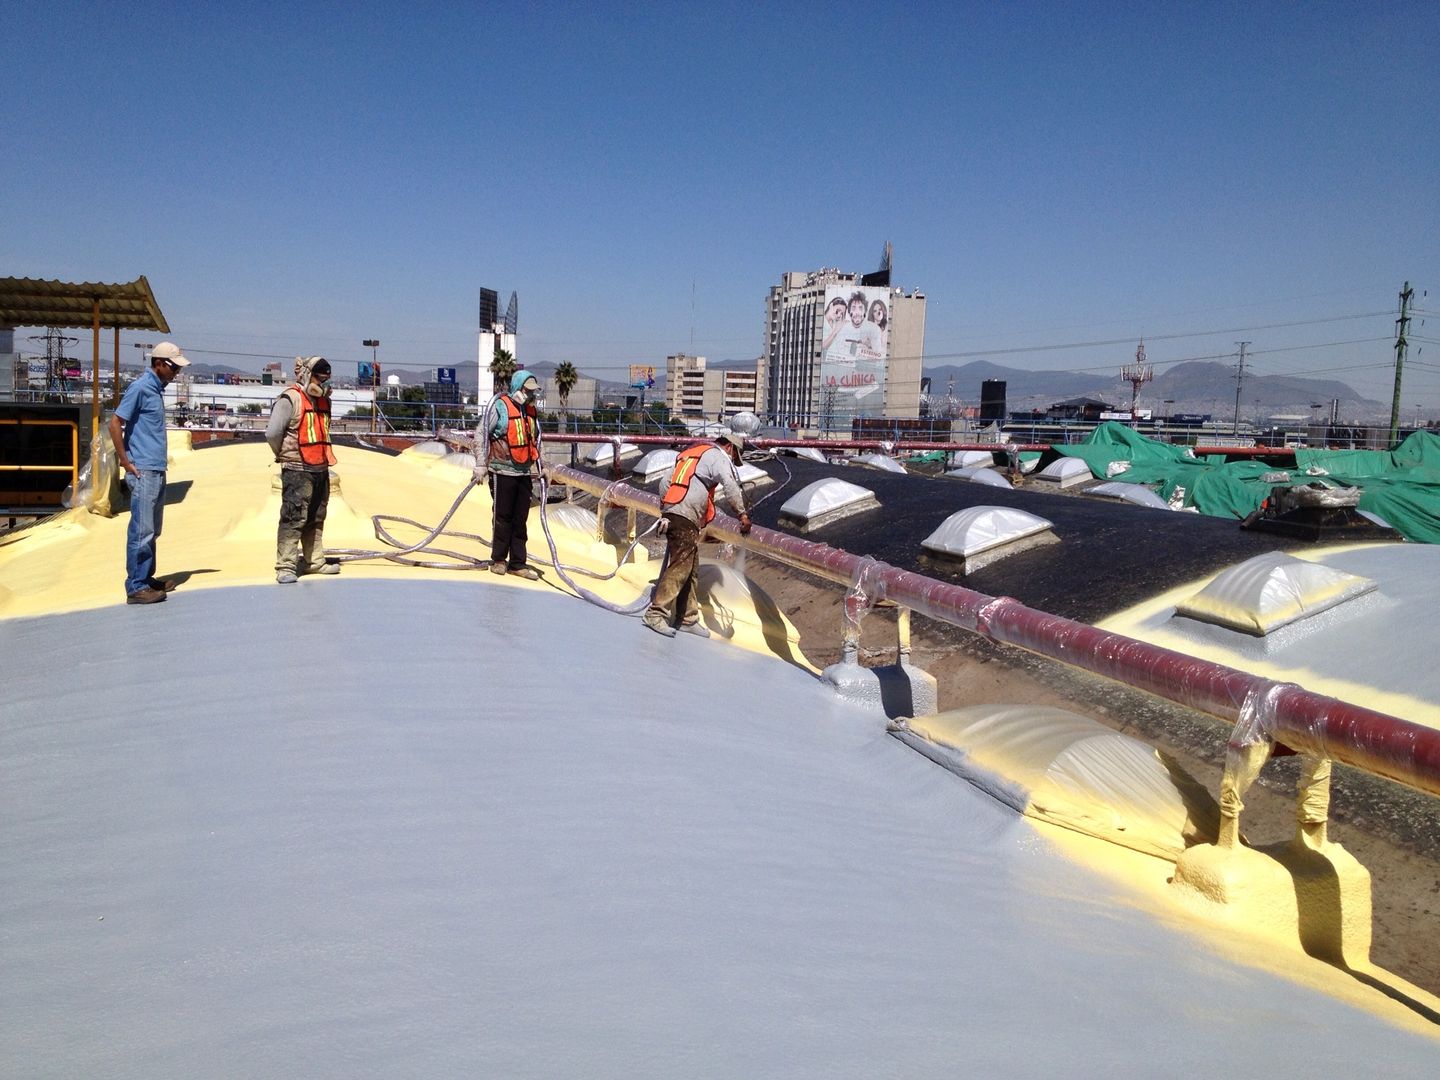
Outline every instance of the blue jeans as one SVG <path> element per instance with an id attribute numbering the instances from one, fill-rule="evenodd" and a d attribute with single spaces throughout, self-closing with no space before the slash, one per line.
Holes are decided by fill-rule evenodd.
<path id="1" fill-rule="evenodd" d="M 126 481 L 130 496 L 130 519 L 127 537 L 125 590 L 128 595 L 150 587 L 156 568 L 156 541 L 161 531 L 163 519 L 163 500 L 166 484 L 166 473 L 162 471 L 143 471 L 137 476 L 127 476 Z"/>

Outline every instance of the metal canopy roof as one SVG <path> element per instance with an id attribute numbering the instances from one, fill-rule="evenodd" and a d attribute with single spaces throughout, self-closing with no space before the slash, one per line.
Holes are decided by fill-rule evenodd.
<path id="1" fill-rule="evenodd" d="M 132 282 L 120 284 L 96 283 L 78 283 L 22 278 L 0 278 L 0 326 L 40 326 L 62 328 L 84 328 L 94 326 L 95 302 L 99 302 L 100 326 L 137 330 L 153 330 L 168 335 L 170 328 L 156 301 L 146 278 L 142 276 Z"/>

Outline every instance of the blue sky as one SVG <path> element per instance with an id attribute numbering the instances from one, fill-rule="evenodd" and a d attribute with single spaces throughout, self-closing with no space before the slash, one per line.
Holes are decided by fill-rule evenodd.
<path id="1" fill-rule="evenodd" d="M 1 186 L 0 276 L 122 281 L 147 274 L 178 341 L 197 358 L 257 369 L 264 360 L 233 354 L 323 353 L 342 361 L 368 358 L 360 339 L 379 337 L 381 362 L 416 367 L 474 362 L 477 288 L 520 292 L 522 361 L 569 361 L 602 378 L 681 350 L 731 360 L 760 354 L 766 291 L 787 269 L 874 269 L 886 240 L 894 245 L 896 283 L 928 295 L 927 367 L 985 357 L 1015 368 L 1119 368 L 1134 347 L 1044 348 L 1145 335 L 1152 362 L 1225 355 L 1248 339 L 1256 373 L 1315 373 L 1388 401 L 1396 293 L 1407 278 L 1440 309 L 1440 6 L 1432 4 L 845 4 L 808 5 L 150 4 L 7 3 L 12 92 Z M 1430 320 L 1411 345 L 1405 404 L 1440 410 L 1440 321 Z"/>

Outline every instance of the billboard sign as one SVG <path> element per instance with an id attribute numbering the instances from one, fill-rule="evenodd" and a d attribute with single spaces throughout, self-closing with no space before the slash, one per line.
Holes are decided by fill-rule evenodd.
<path id="1" fill-rule="evenodd" d="M 457 381 L 457 369 L 452 367 L 441 367 L 437 369 L 437 382 L 441 384 L 455 384 Z"/>
<path id="2" fill-rule="evenodd" d="M 381 365 L 377 362 L 360 361 L 358 365 L 357 380 L 357 387 L 372 387 L 379 386 L 381 381 Z"/>
<path id="3" fill-rule="evenodd" d="M 879 415 L 883 411 L 884 391 L 889 354 L 890 290 L 885 287 L 829 285 L 826 290 L 822 324 L 821 392 L 828 411 L 847 416 Z"/>
<path id="4" fill-rule="evenodd" d="M 656 368 L 652 365 L 643 365 L 634 364 L 629 365 L 630 381 L 631 385 L 637 387 L 641 386 L 650 387 L 654 385 Z"/>

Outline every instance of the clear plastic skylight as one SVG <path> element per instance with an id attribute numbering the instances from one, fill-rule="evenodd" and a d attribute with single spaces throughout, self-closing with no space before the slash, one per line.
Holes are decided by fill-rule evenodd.
<path id="1" fill-rule="evenodd" d="M 1175 614 L 1227 627 L 1261 637 L 1283 626 L 1314 615 L 1377 588 L 1375 581 L 1277 552 L 1255 557 L 1222 572 L 1198 593 L 1177 606 Z"/>
<path id="2" fill-rule="evenodd" d="M 592 465 L 609 464 L 614 460 L 615 454 L 614 444 L 606 442 L 595 445 L 585 456 L 585 461 Z M 641 453 L 639 448 L 633 444 L 622 443 L 620 447 L 620 457 L 623 458 Z"/>
<path id="3" fill-rule="evenodd" d="M 1100 496 L 1124 501 L 1135 505 L 1167 510 L 1171 509 L 1168 503 L 1148 487 L 1138 484 L 1109 481 L 1090 488 L 1083 494 L 1090 496 Z"/>
<path id="4" fill-rule="evenodd" d="M 1047 480 L 1058 484 L 1062 487 L 1067 487 L 1085 482 L 1093 478 L 1089 467 L 1082 459 L 1073 457 L 1060 457 L 1035 474 L 1038 479 Z"/>
<path id="5" fill-rule="evenodd" d="M 952 456 L 952 468 L 989 467 L 995 465 L 994 454 L 988 451 L 968 450 L 956 452 Z"/>
<path id="6" fill-rule="evenodd" d="M 803 458 L 823 464 L 828 463 L 828 457 L 815 447 L 796 447 L 794 448 L 788 448 L 790 453 L 797 457 Z"/>
<path id="7" fill-rule="evenodd" d="M 876 509 L 880 505 L 873 492 L 858 485 L 836 478 L 828 478 L 813 482 L 789 498 L 782 507 L 780 513 L 782 523 L 792 524 L 804 531 L 871 509 Z"/>
<path id="8" fill-rule="evenodd" d="M 922 547 L 932 553 L 952 558 L 969 559 L 980 554 L 1048 533 L 1053 526 L 1050 521 L 1016 508 L 989 506 L 975 506 L 952 514 L 922 542 Z"/>
<path id="9" fill-rule="evenodd" d="M 634 475 L 648 482 L 673 471 L 678 452 L 669 448 L 659 448 L 644 454 L 634 465 L 632 471 Z"/>
<path id="10" fill-rule="evenodd" d="M 751 485 L 770 483 L 772 479 L 766 471 L 750 463 L 743 463 L 737 467 L 737 476 L 742 484 Z"/>
<path id="11" fill-rule="evenodd" d="M 972 466 L 946 471 L 946 476 L 986 486 L 1012 488 L 1011 483 L 999 472 L 995 468 L 988 466 Z"/>
<path id="12" fill-rule="evenodd" d="M 890 472 L 905 473 L 906 471 L 902 464 L 888 455 L 876 453 L 868 453 L 859 455 L 852 459 L 852 463 Z"/>

